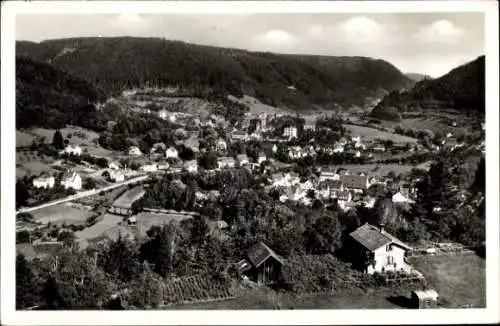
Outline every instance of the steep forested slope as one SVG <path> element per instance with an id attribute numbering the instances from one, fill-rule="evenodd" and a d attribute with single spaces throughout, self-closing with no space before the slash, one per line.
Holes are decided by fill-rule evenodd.
<path id="1" fill-rule="evenodd" d="M 131 87 L 149 85 L 175 85 L 189 90 L 195 95 L 204 95 L 214 93 L 248 94 L 256 97 L 267 104 L 278 106 L 286 106 L 297 110 L 311 109 L 316 105 L 326 108 L 361 106 L 391 91 L 410 87 L 415 83 L 405 76 L 395 67 L 384 61 L 361 57 L 338 57 L 295 55 L 284 55 L 196 45 L 175 41 L 168 41 L 156 38 L 142 38 L 121 37 L 117 38 L 80 38 L 44 41 L 40 43 L 17 42 L 17 54 L 52 63 L 56 66 L 94 83 L 109 94 Z"/>
<path id="2" fill-rule="evenodd" d="M 447 74 L 439 78 L 431 80 L 424 80 L 416 84 L 411 90 L 402 92 L 393 92 L 388 95 L 375 107 L 371 113 L 371 117 L 382 119 L 392 120 L 395 109 L 400 112 L 412 111 L 416 111 L 424 109 L 454 109 L 465 113 L 480 114 L 484 114 L 485 110 L 485 57 L 481 56 L 473 61 L 458 67 L 452 70 Z"/>

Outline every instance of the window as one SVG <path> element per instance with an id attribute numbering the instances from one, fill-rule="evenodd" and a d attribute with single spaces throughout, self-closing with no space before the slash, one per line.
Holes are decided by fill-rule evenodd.
<path id="1" fill-rule="evenodd" d="M 386 248 L 386 250 L 387 252 L 392 251 L 392 246 L 391 245 L 387 245 Z"/>
<path id="2" fill-rule="evenodd" d="M 387 265 L 393 264 L 394 262 L 394 257 L 390 256 L 388 256 L 387 259 Z"/>

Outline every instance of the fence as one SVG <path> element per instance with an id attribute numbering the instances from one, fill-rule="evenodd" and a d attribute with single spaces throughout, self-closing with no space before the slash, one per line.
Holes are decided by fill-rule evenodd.
<path id="1" fill-rule="evenodd" d="M 455 243 L 433 243 L 427 246 L 416 247 L 408 253 L 409 257 L 434 256 L 446 255 L 467 254 L 475 254 L 474 247 L 470 246 L 465 246 L 461 244 Z"/>

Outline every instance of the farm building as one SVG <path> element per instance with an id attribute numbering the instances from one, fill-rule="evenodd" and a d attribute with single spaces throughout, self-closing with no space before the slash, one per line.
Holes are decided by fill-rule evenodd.
<path id="1" fill-rule="evenodd" d="M 118 171 L 112 170 L 109 173 L 110 180 L 111 180 L 114 182 L 122 182 L 125 180 L 125 176 L 123 172 L 122 171 Z"/>
<path id="2" fill-rule="evenodd" d="M 115 170 L 119 170 L 120 168 L 120 164 L 118 162 L 114 161 L 108 163 L 108 168 Z"/>
<path id="3" fill-rule="evenodd" d="M 341 176 L 341 180 L 343 184 L 344 187 L 350 190 L 354 190 L 356 192 L 362 192 L 367 189 L 369 188 L 368 176 L 350 175 L 345 174 Z"/>
<path id="4" fill-rule="evenodd" d="M 422 309 L 429 308 L 433 308 L 437 307 L 437 304 L 439 297 L 438 293 L 434 290 L 429 289 L 429 290 L 418 291 L 413 291 L 411 295 L 411 301 L 413 308 Z"/>
<path id="5" fill-rule="evenodd" d="M 245 258 L 237 264 L 240 271 L 249 276 L 252 281 L 263 284 L 272 284 L 278 281 L 281 275 L 281 272 L 283 261 L 274 251 L 262 242 L 260 242 L 250 248 Z"/>
<path id="6" fill-rule="evenodd" d="M 62 178 L 61 184 L 63 185 L 65 189 L 72 188 L 76 190 L 80 190 L 82 187 L 82 180 L 79 174 L 77 173 L 73 170 L 67 170 L 64 174 Z"/>
<path id="7" fill-rule="evenodd" d="M 367 274 L 372 274 L 376 272 L 397 271 L 412 271 L 412 267 L 405 262 L 405 255 L 411 248 L 384 230 L 382 224 L 379 228 L 366 223 L 350 234 L 355 243 L 353 252 L 356 252 L 353 263 L 364 270 Z"/>
<path id="8" fill-rule="evenodd" d="M 132 214 L 132 207 L 133 203 L 143 197 L 145 193 L 145 191 L 142 186 L 137 186 L 127 191 L 116 200 L 111 206 L 108 210 L 111 214 L 122 215 L 128 216 Z"/>
<path id="9" fill-rule="evenodd" d="M 217 160 L 217 164 L 219 169 L 221 168 L 228 167 L 230 168 L 235 166 L 235 162 L 234 158 L 230 157 L 219 157 Z"/>
<path id="10" fill-rule="evenodd" d="M 51 188 L 54 186 L 55 182 L 55 181 L 54 177 L 47 174 L 48 173 L 43 173 L 37 178 L 33 179 L 33 186 L 37 188 Z"/>
<path id="11" fill-rule="evenodd" d="M 68 144 L 65 148 L 63 152 L 67 154 L 77 155 L 81 155 L 82 153 L 82 148 L 79 146 L 78 145 L 74 146 Z"/>

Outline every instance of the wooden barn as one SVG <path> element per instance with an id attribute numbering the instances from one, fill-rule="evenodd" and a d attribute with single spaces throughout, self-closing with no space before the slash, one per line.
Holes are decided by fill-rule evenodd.
<path id="1" fill-rule="evenodd" d="M 277 282 L 280 279 L 283 262 L 281 258 L 270 248 L 262 242 L 260 242 L 250 248 L 246 255 L 246 258 L 239 262 L 238 265 L 239 270 L 246 275 L 253 281 L 260 284 L 272 284 Z"/>

